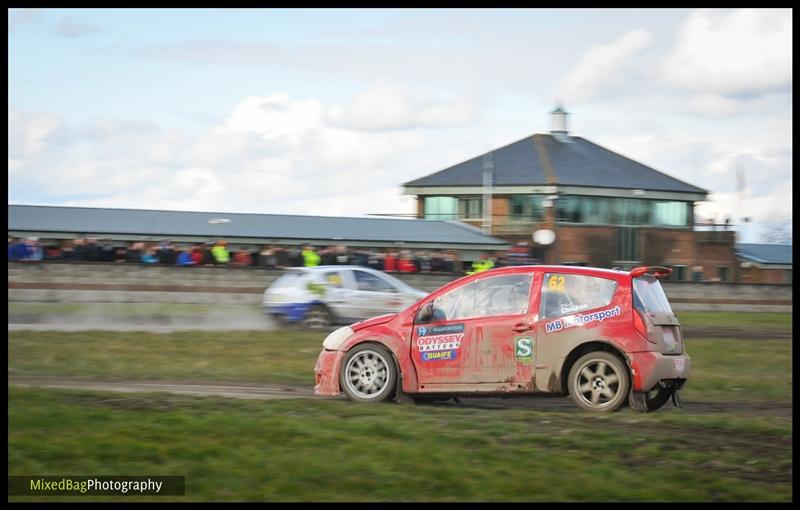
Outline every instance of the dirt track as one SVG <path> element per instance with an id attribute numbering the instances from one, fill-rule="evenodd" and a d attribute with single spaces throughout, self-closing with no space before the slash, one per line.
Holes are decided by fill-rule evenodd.
<path id="1" fill-rule="evenodd" d="M 97 381 L 46 377 L 14 376 L 8 378 L 8 384 L 24 387 L 42 387 L 64 389 L 81 389 L 129 393 L 142 392 L 164 392 L 178 394 L 200 396 L 220 396 L 230 398 L 265 400 L 306 398 L 311 399 L 337 399 L 333 397 L 319 397 L 313 394 L 313 388 L 281 385 L 204 384 L 197 382 L 165 381 Z M 580 412 L 568 398 L 560 397 L 537 396 L 501 398 L 487 397 L 471 397 L 424 405 L 489 409 L 518 408 L 528 408 L 533 410 L 552 411 Z M 748 414 L 766 414 L 778 416 L 792 416 L 792 404 L 779 402 L 721 401 L 683 401 L 683 412 L 696 413 L 737 412 Z M 660 412 L 676 410 L 670 402 Z"/>

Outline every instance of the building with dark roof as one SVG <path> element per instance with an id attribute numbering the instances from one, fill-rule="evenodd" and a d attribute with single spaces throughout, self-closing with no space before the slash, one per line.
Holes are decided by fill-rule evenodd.
<path id="1" fill-rule="evenodd" d="M 735 250 L 739 260 L 740 272 L 740 281 L 748 283 L 792 284 L 792 245 L 786 244 L 753 244 L 741 243 L 736 245 Z"/>
<path id="2" fill-rule="evenodd" d="M 527 242 L 535 256 L 548 263 L 589 265 L 601 267 L 629 267 L 643 264 L 676 266 L 673 278 L 687 280 L 693 272 L 702 280 L 734 281 L 736 261 L 733 250 L 734 234 L 729 226 L 703 226 L 703 232 L 694 224 L 694 204 L 709 199 L 707 190 L 683 181 L 578 136 L 571 135 L 567 128 L 567 113 L 560 106 L 551 112 L 552 128 L 548 134 L 535 134 L 404 184 L 405 194 L 417 196 L 417 218 L 458 220 L 483 228 L 484 232 L 515 242 Z M 535 231 L 551 231 L 537 236 L 539 243 L 532 239 Z"/>
<path id="3" fill-rule="evenodd" d="M 384 218 L 367 218 L 203 212 L 22 205 L 8 204 L 8 237 L 39 237 L 42 241 L 71 239 L 84 236 L 92 236 L 114 242 L 157 241 L 167 238 L 176 243 L 189 244 L 224 238 L 234 247 L 248 246 L 253 247 L 269 244 L 296 246 L 303 243 L 310 243 L 317 246 L 342 245 L 353 247 L 423 249 L 457 249 L 465 260 L 477 259 L 482 252 L 504 250 L 509 246 L 506 241 L 482 234 L 479 229 L 457 221 Z"/>

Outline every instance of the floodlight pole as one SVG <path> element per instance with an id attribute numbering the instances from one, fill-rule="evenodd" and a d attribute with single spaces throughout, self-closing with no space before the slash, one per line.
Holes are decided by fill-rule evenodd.
<path id="1" fill-rule="evenodd" d="M 491 235 L 492 220 L 491 215 L 491 207 L 493 176 L 493 167 L 494 169 L 491 150 L 483 156 L 483 165 L 484 169 L 483 176 L 483 214 L 482 229 L 484 234 Z"/>

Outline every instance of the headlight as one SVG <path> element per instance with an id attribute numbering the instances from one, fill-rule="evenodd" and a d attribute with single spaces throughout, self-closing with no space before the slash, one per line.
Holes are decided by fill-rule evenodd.
<path id="1" fill-rule="evenodd" d="M 353 330 L 348 326 L 344 326 L 334 331 L 327 336 L 323 343 L 323 347 L 328 350 L 338 350 L 343 343 L 348 338 L 353 334 Z"/>

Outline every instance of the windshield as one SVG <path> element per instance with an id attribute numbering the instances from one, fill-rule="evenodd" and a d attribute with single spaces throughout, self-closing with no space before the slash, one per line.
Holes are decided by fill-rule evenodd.
<path id="1" fill-rule="evenodd" d="M 393 285 L 397 288 L 399 288 L 405 291 L 411 290 L 412 288 L 411 286 L 389 274 L 383 273 L 382 275 L 384 279 L 389 281 Z"/>
<path id="2" fill-rule="evenodd" d="M 667 298 L 659 281 L 650 275 L 645 275 L 633 279 L 634 293 L 634 307 L 638 310 L 650 313 L 666 313 L 671 314 L 673 313 Z"/>

